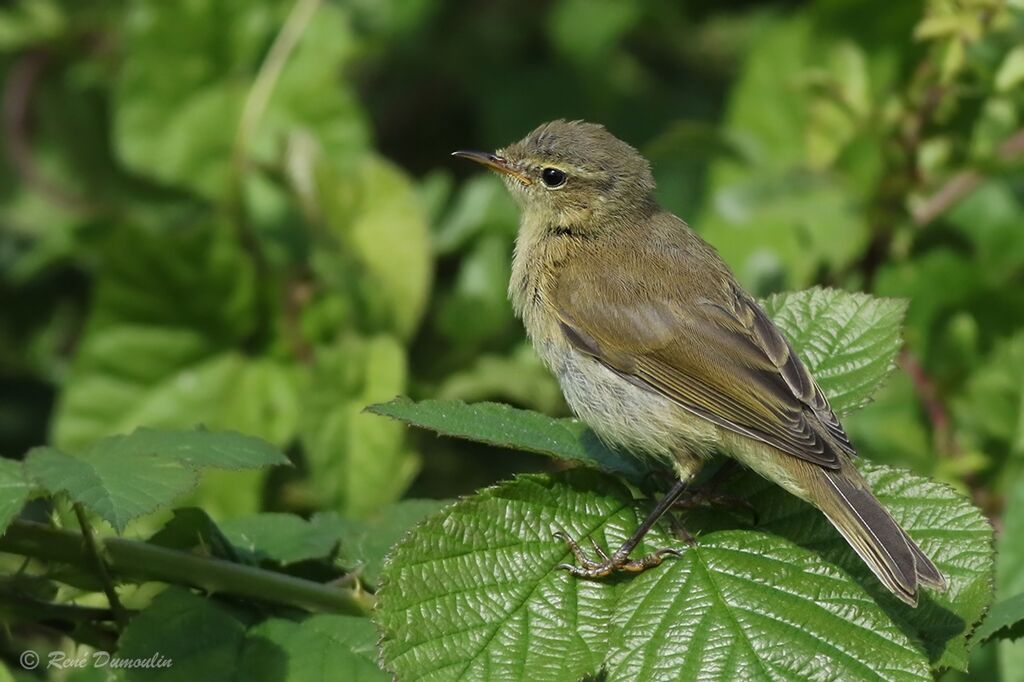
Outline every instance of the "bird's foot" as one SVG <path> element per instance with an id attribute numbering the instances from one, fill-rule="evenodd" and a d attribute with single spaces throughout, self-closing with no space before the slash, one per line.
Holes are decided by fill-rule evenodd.
<path id="1" fill-rule="evenodd" d="M 565 563 L 559 564 L 557 568 L 565 570 L 577 578 L 594 579 L 604 578 L 617 571 L 623 571 L 631 573 L 639 573 L 659 565 L 668 556 L 682 556 L 681 551 L 673 548 L 662 548 L 639 559 L 629 559 L 629 553 L 633 547 L 624 546 L 610 556 L 591 538 L 591 543 L 599 561 L 590 558 L 573 538 L 563 531 L 557 531 L 553 536 L 565 542 L 575 557 L 579 565 Z"/>

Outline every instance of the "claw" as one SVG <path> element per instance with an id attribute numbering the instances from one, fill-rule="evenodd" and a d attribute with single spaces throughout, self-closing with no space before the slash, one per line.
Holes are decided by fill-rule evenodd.
<path id="1" fill-rule="evenodd" d="M 590 538 L 594 551 L 602 561 L 596 561 L 587 556 L 580 547 L 577 541 L 563 531 L 553 533 L 554 537 L 566 543 L 579 565 L 564 563 L 558 564 L 555 568 L 567 571 L 577 578 L 596 579 L 605 577 L 617 571 L 639 573 L 661 564 L 666 556 L 682 557 L 682 552 L 674 548 L 663 548 L 637 560 L 629 559 L 627 547 L 621 548 L 611 556 L 592 538 Z"/>
<path id="2" fill-rule="evenodd" d="M 600 545 L 591 537 L 590 539 L 592 547 L 597 555 L 605 562 L 611 561 L 611 559 Z"/>

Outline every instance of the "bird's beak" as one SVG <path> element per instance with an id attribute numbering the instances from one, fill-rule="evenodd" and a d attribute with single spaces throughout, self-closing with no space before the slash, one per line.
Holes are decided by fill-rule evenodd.
<path id="1" fill-rule="evenodd" d="M 476 162 L 496 171 L 514 178 L 526 185 L 533 184 L 533 180 L 516 169 L 504 158 L 495 154 L 487 152 L 459 150 L 452 153 L 452 156 L 467 159 Z"/>

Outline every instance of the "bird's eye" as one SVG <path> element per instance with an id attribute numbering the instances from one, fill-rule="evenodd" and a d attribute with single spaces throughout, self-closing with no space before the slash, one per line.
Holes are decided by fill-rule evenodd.
<path id="1" fill-rule="evenodd" d="M 542 180 L 546 187 L 553 189 L 558 188 L 564 185 L 567 179 L 567 176 L 565 172 L 559 169 L 551 167 L 547 167 L 542 170 L 541 176 Z"/>

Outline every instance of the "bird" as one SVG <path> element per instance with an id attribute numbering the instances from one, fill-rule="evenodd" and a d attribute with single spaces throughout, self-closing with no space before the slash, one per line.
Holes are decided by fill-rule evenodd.
<path id="1" fill-rule="evenodd" d="M 680 550 L 665 548 L 637 560 L 629 557 L 645 534 L 682 495 L 708 458 L 723 453 L 821 511 L 886 588 L 905 603 L 916 607 L 921 586 L 946 590 L 946 578 L 877 499 L 853 463 L 857 453 L 829 401 L 790 343 L 752 296 L 744 290 L 717 251 L 681 219 L 658 204 L 650 162 L 635 149 L 599 124 L 561 119 L 542 124 L 520 140 L 494 152 L 462 151 L 452 153 L 498 172 L 521 211 L 512 262 L 508 297 L 539 357 L 557 379 L 570 409 L 606 443 L 670 468 L 677 481 L 632 536 L 610 555 L 595 544 L 596 558 L 589 557 L 571 536 L 558 532 L 578 562 L 561 566 L 579 579 L 600 579 L 619 571 L 638 572 L 652 568 Z"/>

